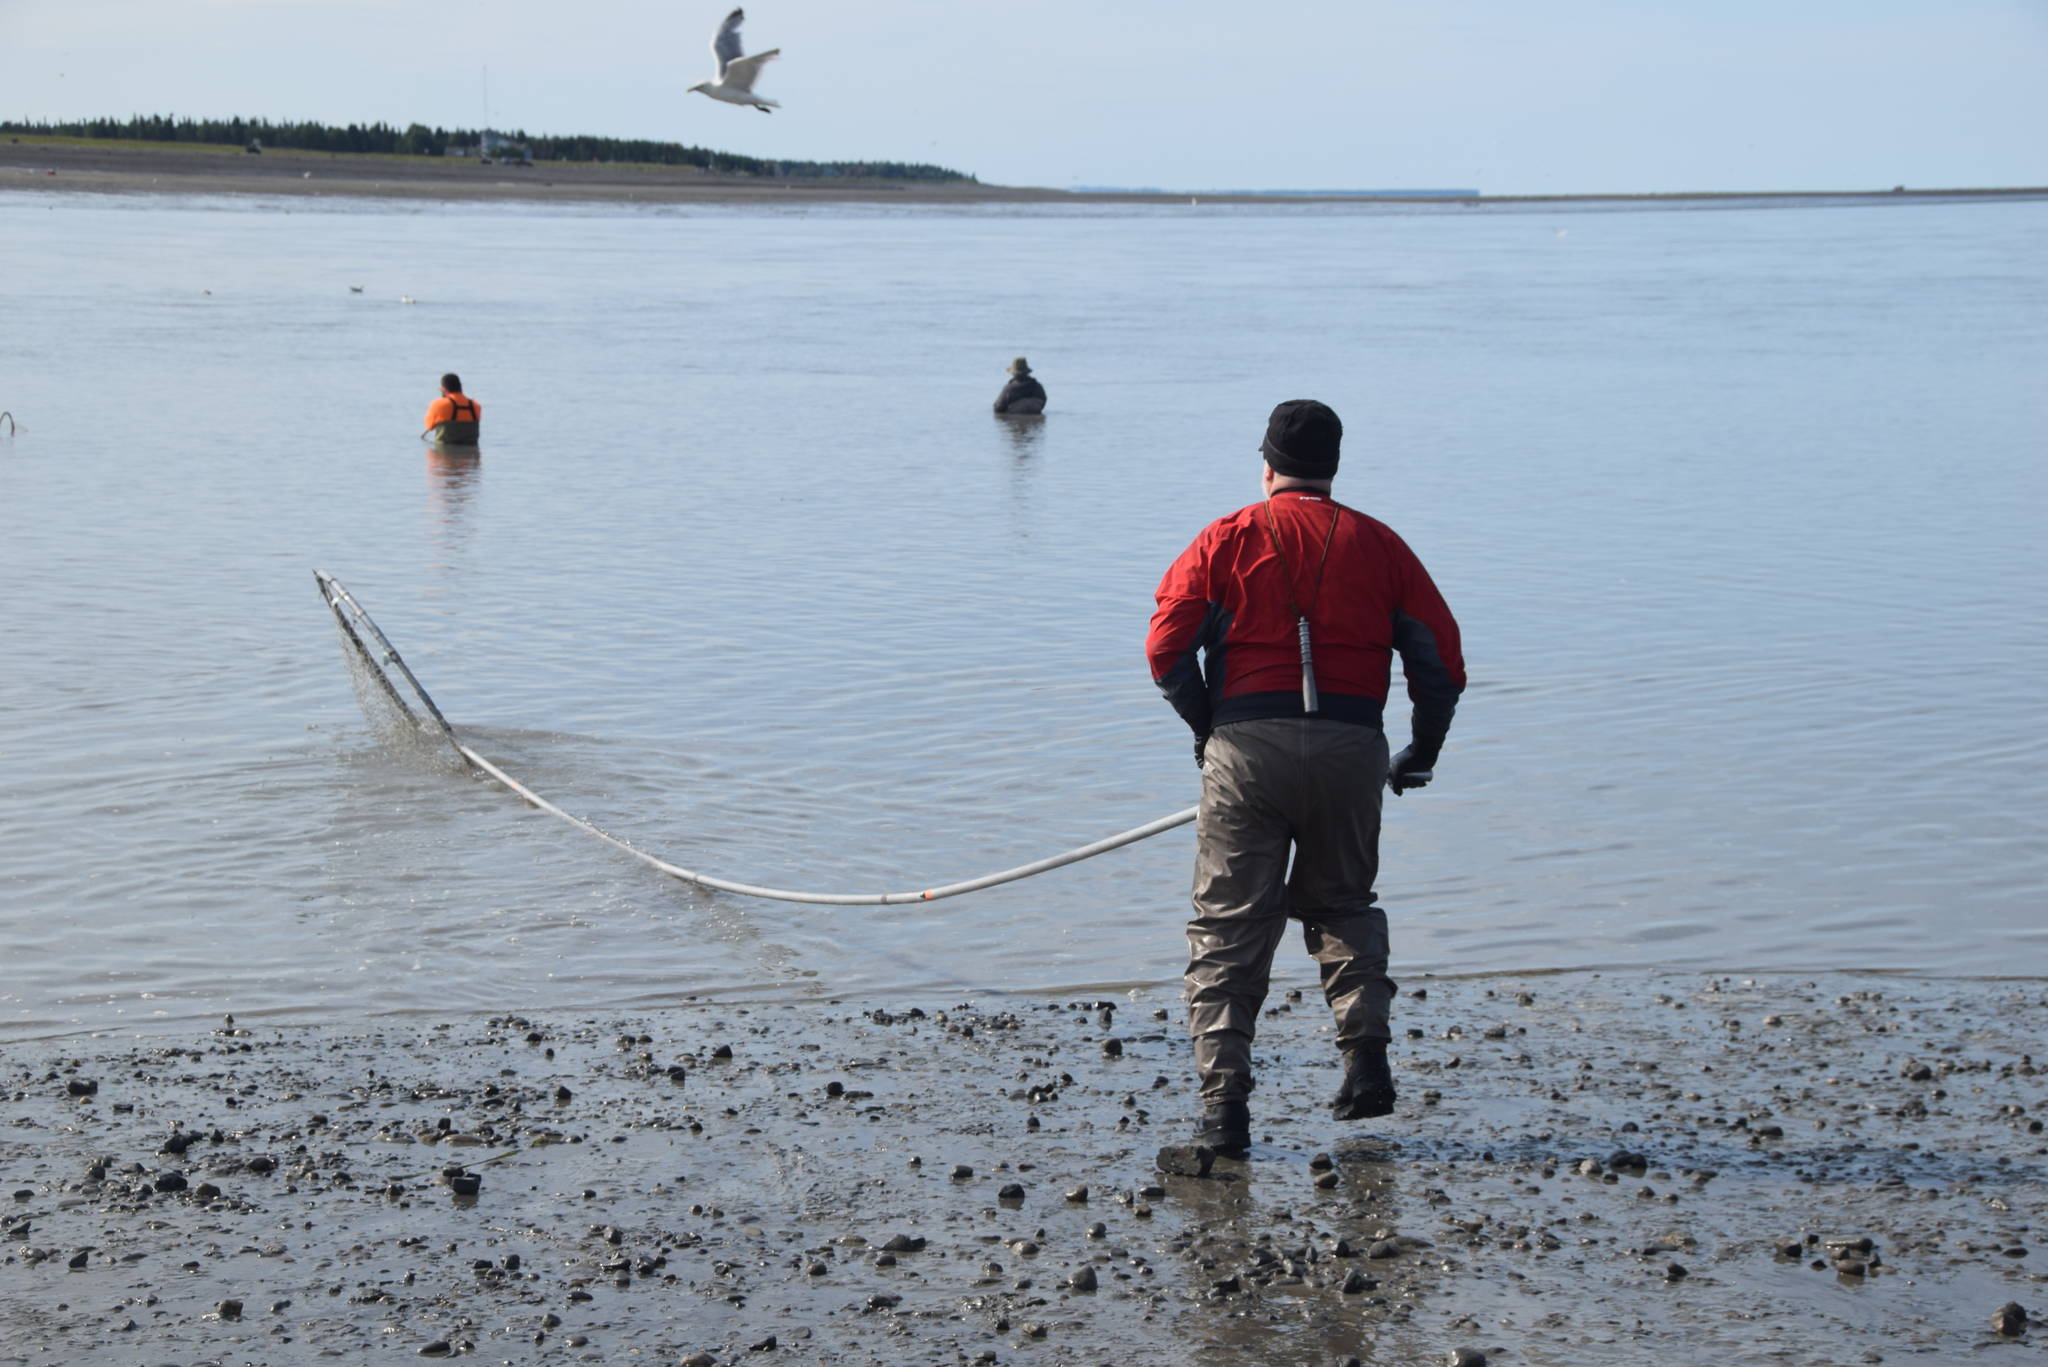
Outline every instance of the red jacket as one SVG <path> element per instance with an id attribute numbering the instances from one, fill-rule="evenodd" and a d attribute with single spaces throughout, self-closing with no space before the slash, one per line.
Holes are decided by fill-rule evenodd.
<path id="1" fill-rule="evenodd" d="M 1391 655 L 1400 653 L 1413 709 L 1414 753 L 1426 766 L 1436 758 L 1466 681 L 1457 623 L 1422 564 L 1391 528 L 1314 490 L 1286 489 L 1210 524 L 1168 569 L 1158 588 L 1146 649 L 1155 683 L 1199 737 L 1231 721 L 1304 714 L 1295 606 L 1307 614 L 1321 717 L 1378 726 L 1389 688 Z M 1292 602 L 1282 559 L 1275 551 L 1276 532 L 1292 575 Z"/>

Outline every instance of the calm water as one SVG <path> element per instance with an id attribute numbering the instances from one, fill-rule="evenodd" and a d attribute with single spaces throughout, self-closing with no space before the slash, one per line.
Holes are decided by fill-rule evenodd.
<path id="1" fill-rule="evenodd" d="M 359 707 L 309 571 L 326 567 L 358 593 L 468 739 L 553 798 L 676 862 L 739 879 L 836 890 L 920 887 L 1047 854 L 1189 804 L 1197 787 L 1183 728 L 1151 690 L 1140 648 L 1157 574 L 1203 523 L 1254 496 L 1262 416 L 1278 398 L 1322 396 L 1351 428 L 1339 495 L 1394 524 L 1428 562 L 1465 626 L 1474 681 L 1433 789 L 1392 804 L 1383 881 L 1401 974 L 1607 966 L 2047 971 L 2048 552 L 2048 203 L 1509 212 L 1374 206 L 1033 211 L 583 211 L 129 200 L 0 194 L 0 401 L 23 425 L 0 456 L 0 1037 L 190 1021 L 226 1011 L 332 1021 L 387 1011 L 651 1006 L 692 995 L 888 997 L 1173 982 L 1193 843 L 1187 830 L 1036 880 L 932 907 L 820 910 L 710 895 L 665 880 L 489 786 L 380 745 Z M 459 369 L 488 410 L 482 461 L 438 464 L 413 435 L 443 369 Z M 1012 430 L 985 411 L 1015 353 L 1029 354 L 1054 397 L 1043 425 Z"/>

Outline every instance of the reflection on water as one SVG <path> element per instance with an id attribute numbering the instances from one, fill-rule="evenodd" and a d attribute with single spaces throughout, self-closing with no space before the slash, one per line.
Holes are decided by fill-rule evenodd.
<path id="1" fill-rule="evenodd" d="M 1411 1363 L 1440 1357 L 1413 1315 L 1427 1305 L 1443 1273 L 1421 1233 L 1424 1216 L 1409 1213 L 1401 1184 L 1415 1181 L 1417 1164 L 1394 1143 L 1350 1140 L 1328 1157 L 1309 1158 L 1298 1144 L 1256 1144 L 1251 1162 L 1220 1161 L 1208 1178 L 1162 1177 L 1166 1201 L 1185 1224 L 1170 1245 L 1182 1262 L 1178 1279 L 1187 1308 L 1175 1329 L 1193 1361 L 1218 1367 L 1257 1362 L 1340 1362 L 1355 1355 L 1370 1363 Z M 1384 1239 L 1398 1243 L 1400 1256 L 1374 1257 L 1374 1245 Z M 1321 1171 L 1333 1172 L 1336 1184 L 1326 1189 L 1311 1183 Z M 1276 1334 L 1287 1343 L 1285 1357 L 1274 1356 Z"/>
<path id="2" fill-rule="evenodd" d="M 1013 453 L 1021 459 L 1028 457 L 1037 449 L 1043 438 L 1045 418 L 1043 414 L 995 414 L 997 422 L 1006 428 Z"/>
<path id="3" fill-rule="evenodd" d="M 482 469 L 480 447 L 456 448 L 437 447 L 427 453 L 427 467 L 430 488 L 437 506 L 446 522 L 454 522 L 467 511 Z"/>
<path id="4" fill-rule="evenodd" d="M 480 481 L 482 467 L 480 447 L 449 447 L 436 445 L 427 452 L 426 467 L 438 543 L 444 560 L 452 559 L 467 540 L 471 529 L 468 515 Z"/>

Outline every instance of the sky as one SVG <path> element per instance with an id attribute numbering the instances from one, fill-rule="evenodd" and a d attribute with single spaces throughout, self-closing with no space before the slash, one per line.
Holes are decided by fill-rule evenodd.
<path id="1" fill-rule="evenodd" d="M 1132 0 L 981 4 L 934 0 L 758 0 L 743 29 L 748 52 L 781 47 L 756 88 L 785 106 L 771 117 L 686 92 L 711 74 L 708 41 L 731 0 L 0 0 L 0 118 L 53 120 L 146 113 L 503 128 L 671 140 L 773 159 L 934 161 L 997 184 L 1205 189 L 1475 189 L 1492 194 L 2048 186 L 2048 0 L 1265 0 Z"/>

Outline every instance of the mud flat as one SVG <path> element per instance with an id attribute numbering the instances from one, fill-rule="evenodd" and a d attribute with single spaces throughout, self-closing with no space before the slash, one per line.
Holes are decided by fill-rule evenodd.
<path id="1" fill-rule="evenodd" d="M 1397 1015 L 1400 1112 L 1384 1121 L 1338 1126 L 1322 1108 L 1338 1076 L 1320 1003 L 1276 998 L 1264 1024 L 1253 1156 L 1201 1178 L 1160 1176 L 1155 1151 L 1183 1135 L 1193 1104 L 1188 1051 L 1172 997 L 682 1006 L 657 1012 L 380 1021 L 353 1031 L 228 1023 L 180 1037 L 32 1041 L 0 1046 L 0 1364 L 370 1362 L 463 1356 L 496 1362 L 1226 1364 L 1811 1364 L 2048 1360 L 2048 1251 L 2048 1071 L 2030 1056 L 2048 1039 L 2048 984 L 1850 976 L 1815 978 L 1577 975 L 1410 982 Z"/>
<path id="2" fill-rule="evenodd" d="M 192 144 L 150 144 L 25 136 L 0 139 L 0 190 L 79 193 L 344 197 L 473 203 L 489 201 L 648 204 L 780 204 L 871 203 L 909 205 L 952 205 L 1109 203 L 1187 205 L 1188 192 L 1090 191 L 869 177 L 810 178 L 753 176 L 705 172 L 695 168 L 619 163 L 486 164 L 472 159 L 336 153 L 273 149 L 252 157 L 238 148 Z M 1459 205 L 1654 203 L 1889 202 L 2048 198 L 2048 187 L 1897 190 L 1501 196 L 1434 200 Z M 1298 204 L 1317 201 L 1315 194 L 1282 196 L 1201 191 L 1200 204 Z"/>

